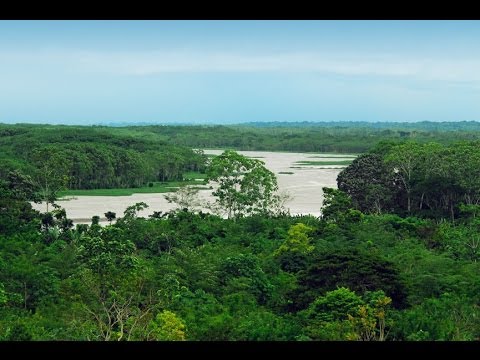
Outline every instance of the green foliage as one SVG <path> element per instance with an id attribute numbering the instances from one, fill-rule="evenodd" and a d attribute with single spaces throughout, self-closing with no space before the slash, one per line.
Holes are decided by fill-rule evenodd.
<path id="1" fill-rule="evenodd" d="M 382 290 L 381 290 L 370 293 L 367 293 L 364 297 L 367 301 L 366 305 L 361 305 L 354 316 L 348 314 L 348 321 L 352 324 L 353 332 L 348 337 L 349 340 L 373 341 L 385 341 L 388 334 L 387 327 L 391 326 L 391 321 L 387 321 L 387 311 L 392 301 L 392 299 L 386 296 Z"/>
<path id="2" fill-rule="evenodd" d="M 128 220 L 107 226 L 77 227 L 66 232 L 73 234 L 65 242 L 62 230 L 55 241 L 44 241 L 49 232 L 35 230 L 16 236 L 0 237 L 0 282 L 4 287 L 1 297 L 0 338 L 47 340 L 299 340 L 478 339 L 478 326 L 475 302 L 480 286 L 477 275 L 480 263 L 454 253 L 450 247 L 454 238 L 465 239 L 476 225 L 474 218 L 465 219 L 464 223 L 449 227 L 447 222 L 440 224 L 412 217 L 402 218 L 397 215 L 364 215 L 346 227 L 330 227 L 332 221 L 310 217 L 246 217 L 235 221 L 201 213 L 177 212 L 165 217 L 144 219 L 136 216 L 143 204 L 134 204 L 127 215 Z M 280 256 L 305 253 L 301 265 L 294 271 L 285 272 L 274 253 L 283 243 L 292 247 Z M 55 222 L 66 218 L 61 208 L 50 213 L 54 223 L 49 229 L 57 229 Z M 446 292 L 452 294 L 447 302 L 441 294 Z M 390 310 L 390 298 L 396 310 Z M 431 247 L 432 240 L 439 246 Z"/>
<path id="3" fill-rule="evenodd" d="M 388 209 L 388 206 L 395 191 L 394 184 L 395 186 L 394 178 L 390 174 L 386 167 L 381 156 L 377 154 L 363 154 L 358 157 L 344 170 L 337 177 L 338 188 L 350 196 L 355 207 L 365 213 L 381 213 Z"/>
<path id="4" fill-rule="evenodd" d="M 373 213 L 380 213 L 386 210 L 402 216 L 407 215 L 414 215 L 437 219 L 449 218 L 453 221 L 469 212 L 474 216 L 476 212 L 475 207 L 480 199 L 480 182 L 475 171 L 480 165 L 480 155 L 478 141 L 473 142 L 455 142 L 445 146 L 435 143 L 422 143 L 411 141 L 398 144 L 389 144 L 382 148 L 375 149 L 372 153 L 360 156 L 350 165 L 340 173 L 337 179 L 339 188 L 351 196 L 355 207 L 360 210 Z"/>
<path id="5" fill-rule="evenodd" d="M 347 194 L 340 190 L 326 187 L 323 187 L 324 199 L 321 210 L 323 219 L 329 223 L 334 225 L 347 226 L 347 227 L 351 224 L 359 222 L 362 219 L 363 215 L 360 211 L 353 209 L 352 199 Z"/>
<path id="6" fill-rule="evenodd" d="M 299 326 L 291 319 L 286 317 L 282 317 L 264 309 L 255 309 L 239 320 L 238 325 L 233 330 L 231 336 L 232 340 L 247 341 L 283 341 L 294 340 L 294 336 L 299 330 Z"/>
<path id="7" fill-rule="evenodd" d="M 4 235 L 19 233 L 32 230 L 39 227 L 39 219 L 38 212 L 34 211 L 31 205 L 28 201 L 33 201 L 38 200 L 36 193 L 36 188 L 30 177 L 24 175 L 18 171 L 13 171 L 6 174 L 7 180 L 0 179 L 0 234 L 6 234 Z"/>
<path id="8" fill-rule="evenodd" d="M 0 148 L 9 161 L 3 163 L 5 167 L 0 167 L 0 178 L 4 178 L 8 171 L 17 169 L 32 175 L 38 194 L 43 201 L 53 202 L 62 190 L 129 188 L 138 188 L 157 181 L 183 181 L 184 172 L 203 171 L 206 158 L 201 151 L 194 151 L 185 147 L 167 144 L 157 137 L 141 137 L 133 131 L 127 132 L 114 128 L 19 125 L 0 126 L 0 131 L 7 131 L 9 135 L 0 137 Z M 145 193 L 164 189 L 155 189 L 145 186 Z"/>
<path id="9" fill-rule="evenodd" d="M 306 257 L 314 250 L 314 246 L 311 244 L 311 240 L 308 236 L 309 233 L 313 231 L 313 228 L 301 223 L 297 223 L 289 228 L 286 239 L 273 254 L 274 256 L 278 258 L 283 269 L 287 271 L 297 271 L 304 267 L 306 263 Z"/>
<path id="10" fill-rule="evenodd" d="M 353 206 L 351 200 L 349 196 L 343 192 L 339 190 L 331 188 L 323 187 L 324 199 L 322 207 L 322 217 L 326 220 L 331 220 L 336 221 L 340 219 L 342 215 L 346 212 Z"/>
<path id="11" fill-rule="evenodd" d="M 234 126 L 210 125 L 188 126 L 132 126 L 121 128 L 108 129 L 113 133 L 133 136 L 144 139 L 169 141 L 176 144 L 193 148 L 216 149 L 223 149 L 228 148 L 240 150 L 277 151 L 331 153 L 359 153 L 367 151 L 382 141 L 392 141 L 396 143 L 410 139 L 422 142 L 437 141 L 443 144 L 453 142 L 457 140 L 470 140 L 479 138 L 480 128 L 477 122 L 455 122 L 446 123 L 432 122 L 398 123 L 387 122 L 381 123 L 353 122 L 281 123 L 251 123 Z M 104 131 L 105 127 L 97 130 Z"/>
<path id="12" fill-rule="evenodd" d="M 95 128 L 22 125 L 0 125 L 0 340 L 254 340 L 477 340 L 480 336 L 478 297 L 480 290 L 478 251 L 479 219 L 478 142 L 455 143 L 452 139 L 473 139 L 460 131 L 449 139 L 431 124 L 416 124 L 417 128 L 381 127 L 369 130 L 359 127 L 300 126 L 296 129 L 269 127 L 254 133 L 249 127 L 171 127 Z M 362 151 L 381 138 L 394 140 L 377 145 L 369 154 L 359 156 L 339 177 L 339 189 L 324 189 L 325 199 L 322 218 L 277 213 L 273 216 L 264 191 L 275 197 L 273 179 L 258 159 L 244 159 L 231 152 L 211 160 L 221 174 L 226 168 L 237 193 L 225 191 L 225 201 L 231 194 L 238 205 L 232 220 L 191 210 L 192 201 L 183 201 L 187 208 L 142 218 L 146 203 L 133 204 L 115 223 L 101 227 L 98 215 L 90 225 L 74 225 L 63 208 L 56 206 L 40 216 L 29 204 L 47 191 L 58 194 L 55 188 L 67 177 L 69 188 L 129 187 L 169 180 L 202 179 L 205 165 L 202 153 L 166 143 L 211 146 L 235 141 L 238 148 L 301 149 L 305 151 Z M 257 169 L 271 185 L 266 185 L 248 172 Z M 415 136 L 419 143 L 398 143 Z M 428 143 L 436 139 L 449 146 Z M 39 154 L 50 154 L 52 159 L 42 159 Z M 474 125 L 465 123 L 458 126 L 464 129 Z M 105 217 L 114 219 L 112 212 Z"/>
<path id="13" fill-rule="evenodd" d="M 104 214 L 106 218 L 110 223 L 111 225 L 111 223 L 116 217 L 116 213 L 109 211 Z"/>
<path id="14" fill-rule="evenodd" d="M 221 267 L 221 271 L 220 282 L 226 286 L 229 289 L 236 291 L 248 291 L 254 295 L 261 304 L 265 303 L 271 295 L 272 287 L 265 274 L 258 264 L 258 260 L 254 256 L 246 254 L 239 254 L 239 255 L 226 258 Z"/>
<path id="15" fill-rule="evenodd" d="M 437 340 L 456 341 L 465 341 L 478 339 L 480 332 L 480 327 L 479 318 L 480 312 L 477 305 L 472 303 L 470 299 L 464 297 L 460 297 L 450 293 L 445 293 L 436 298 L 431 298 L 416 306 L 402 313 L 397 321 L 397 335 L 405 340 L 426 340 L 433 341 Z"/>
<path id="16" fill-rule="evenodd" d="M 264 167 L 264 163 L 260 160 L 248 158 L 230 150 L 214 158 L 211 162 L 207 170 L 208 180 L 215 183 L 217 187 L 212 194 L 217 198 L 216 204 L 227 214 L 228 218 L 235 218 L 255 214 L 266 214 L 272 211 L 272 210 L 279 201 L 278 195 L 275 194 L 278 189 L 277 181 L 275 175 L 270 171 Z"/>
<path id="17" fill-rule="evenodd" d="M 449 223 L 442 223 L 438 228 L 439 245 L 449 254 L 454 258 L 467 260 L 477 262 L 480 258 L 480 222 L 478 219 L 474 219 L 463 226 L 455 226 Z"/>
<path id="18" fill-rule="evenodd" d="M 7 302 L 8 298 L 5 292 L 5 290 L 4 286 L 0 281 L 0 306 L 2 306 Z"/>
<path id="19" fill-rule="evenodd" d="M 314 229 L 301 223 L 298 223 L 290 227 L 288 231 L 288 237 L 280 247 L 275 251 L 274 255 L 279 256 L 287 252 L 297 252 L 303 254 L 308 254 L 314 250 L 314 246 L 310 245 L 310 241 L 308 237 L 308 233 Z"/>
<path id="20" fill-rule="evenodd" d="M 363 299 L 354 292 L 345 287 L 341 287 L 335 290 L 327 292 L 324 296 L 319 297 L 313 301 L 308 310 L 309 317 L 312 317 L 318 320 L 328 322 L 340 320 L 347 320 L 348 316 L 356 313 L 360 305 L 364 304 Z"/>
<path id="21" fill-rule="evenodd" d="M 356 250 L 342 249 L 319 254 L 313 261 L 311 265 L 303 272 L 299 273 L 299 287 L 294 294 L 296 298 L 296 305 L 300 308 L 304 308 L 318 296 L 334 289 L 339 286 L 343 286 L 353 290 L 362 294 L 367 291 L 384 290 L 393 300 L 395 306 L 404 306 L 405 302 L 405 287 L 400 278 L 398 270 L 390 261 L 385 260 L 374 254 Z"/>
<path id="22" fill-rule="evenodd" d="M 324 296 L 318 297 L 309 307 L 304 313 L 306 322 L 305 331 L 309 338 L 317 340 L 360 340 L 373 341 L 371 340 L 383 341 L 386 339 L 391 322 L 387 315 L 387 310 L 391 301 L 381 290 L 374 292 L 367 292 L 362 298 L 344 286 L 335 290 L 327 292 Z"/>
<path id="23" fill-rule="evenodd" d="M 168 310 L 164 310 L 164 311 L 158 314 L 153 321 L 152 319 L 149 324 L 149 339 L 155 340 L 166 341 L 180 341 L 186 339 L 185 330 L 185 325 L 182 320 L 178 318 L 176 314 Z"/>
<path id="24" fill-rule="evenodd" d="M 17 323 L 13 325 L 13 326 L 10 330 L 6 339 L 6 340 L 11 341 L 30 341 L 32 340 L 32 336 L 24 324 L 21 323 Z"/>
<path id="25" fill-rule="evenodd" d="M 136 259 L 134 253 L 136 249 L 134 243 L 123 238 L 121 229 L 113 227 L 105 227 L 102 231 L 100 237 L 92 237 L 86 236 L 82 238 L 78 248 L 79 256 L 80 260 L 84 262 L 87 267 L 96 273 L 101 274 L 107 274 L 113 271 L 120 271 L 123 269 L 131 269 L 135 267 L 136 263 Z"/>
<path id="26" fill-rule="evenodd" d="M 58 192 L 58 197 L 81 196 L 128 196 L 133 194 L 164 193 L 172 192 L 187 186 L 202 188 L 201 185 L 205 184 L 204 180 L 184 180 L 180 181 L 165 181 L 152 183 L 152 186 L 144 186 L 121 188 L 109 188 L 103 189 L 99 188 L 93 189 L 86 189 L 64 190 Z"/>
<path id="27" fill-rule="evenodd" d="M 124 212 L 124 216 L 123 221 L 129 221 L 135 218 L 139 212 L 149 207 L 145 202 L 139 202 L 131 206 L 128 206 Z"/>
<path id="28" fill-rule="evenodd" d="M 352 161 L 350 160 L 334 160 L 330 161 L 298 161 L 294 164 L 303 165 L 319 166 L 334 165 L 348 165 L 352 163 Z"/>

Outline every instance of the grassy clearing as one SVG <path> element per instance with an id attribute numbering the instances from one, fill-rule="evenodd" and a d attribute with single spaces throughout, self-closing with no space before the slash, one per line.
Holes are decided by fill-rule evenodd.
<path id="1" fill-rule="evenodd" d="M 330 161 L 299 161 L 295 162 L 295 164 L 302 165 L 314 166 L 329 165 L 347 165 L 351 164 L 353 160 L 334 160 Z"/>
<path id="2" fill-rule="evenodd" d="M 191 172 L 184 174 L 185 181 L 158 182 L 154 182 L 152 187 L 147 186 L 136 188 L 125 188 L 103 189 L 75 190 L 70 190 L 60 191 L 58 194 L 59 197 L 76 196 L 129 196 L 136 193 L 165 193 L 175 191 L 181 186 L 190 185 L 197 185 L 196 188 L 201 189 L 209 189 L 209 188 L 201 185 L 206 185 L 206 180 L 200 180 L 198 181 L 194 179 L 205 179 L 206 175 L 194 172 Z"/>
<path id="3" fill-rule="evenodd" d="M 183 176 L 185 180 L 205 179 L 206 179 L 207 175 L 203 173 L 195 172 L 185 172 Z"/>
<path id="4" fill-rule="evenodd" d="M 122 189 L 123 188 L 105 189 L 99 189 L 77 190 L 68 190 L 59 192 L 59 197 L 72 196 L 129 196 L 135 193 L 163 193 L 172 191 L 176 189 L 171 187 L 167 188 L 167 187 L 154 186 L 155 187 L 128 188 Z"/>
<path id="5" fill-rule="evenodd" d="M 344 166 L 339 166 L 335 167 L 322 167 L 319 169 L 343 169 L 346 167 Z"/>
<path id="6" fill-rule="evenodd" d="M 348 160 L 352 159 L 352 160 L 358 156 L 356 155 L 317 155 L 319 156 L 315 155 L 317 156 L 308 156 L 308 158 L 321 158 L 319 159 L 326 158 L 331 158 L 348 159 Z"/>
<path id="7" fill-rule="evenodd" d="M 290 174 L 288 175 L 293 174 L 295 173 L 293 172 L 285 172 L 281 171 L 283 172 L 279 172 L 279 174 Z"/>
<path id="8" fill-rule="evenodd" d="M 293 169 L 308 170 L 317 170 L 334 169 L 343 169 L 347 166 L 340 166 L 340 165 L 336 167 L 327 167 L 329 166 L 321 167 L 312 167 L 306 166 L 302 167 L 298 166 L 293 166 L 289 168 Z"/>

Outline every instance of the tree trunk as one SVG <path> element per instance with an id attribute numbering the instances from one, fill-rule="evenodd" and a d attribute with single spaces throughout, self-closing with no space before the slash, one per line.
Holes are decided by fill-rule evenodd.
<path id="1" fill-rule="evenodd" d="M 24 308 L 27 309 L 27 295 L 28 297 L 27 289 L 27 285 L 25 281 L 24 283 Z"/>
<path id="2" fill-rule="evenodd" d="M 425 193 L 423 192 L 421 196 L 420 204 L 419 209 L 422 210 L 423 206 L 424 197 Z"/>

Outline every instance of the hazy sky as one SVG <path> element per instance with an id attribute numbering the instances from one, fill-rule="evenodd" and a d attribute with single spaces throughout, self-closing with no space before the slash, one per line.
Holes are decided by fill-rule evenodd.
<path id="1" fill-rule="evenodd" d="M 253 121 L 441 121 L 480 120 L 480 21 L 0 21 L 0 122 L 46 122 L 57 123 L 146 122 L 233 123 Z"/>

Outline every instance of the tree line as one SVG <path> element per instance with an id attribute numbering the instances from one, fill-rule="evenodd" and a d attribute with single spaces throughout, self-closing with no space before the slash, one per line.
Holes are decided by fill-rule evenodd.
<path id="1" fill-rule="evenodd" d="M 5 178 L 10 171 L 15 170 L 30 174 L 45 194 L 49 194 L 55 189 L 65 188 L 72 189 L 123 188 L 146 186 L 147 182 L 181 180 L 185 171 L 203 171 L 206 159 L 200 151 L 195 151 L 183 146 L 172 145 L 164 141 L 153 138 L 145 139 L 140 136 L 134 136 L 130 134 L 116 133 L 104 128 L 37 125 L 0 125 L 0 146 L 1 154 L 0 177 Z"/>
<path id="2" fill-rule="evenodd" d="M 480 168 L 480 141 L 465 141 L 444 145 L 437 143 L 419 143 L 410 141 L 398 144 L 383 141 L 368 153 L 360 155 L 338 176 L 338 187 L 352 198 L 354 206 L 363 212 L 376 213 L 388 212 L 406 216 L 414 216 L 439 219 L 449 218 L 453 221 L 460 217 L 478 213 L 480 209 L 480 180 L 477 173 Z"/>
<path id="3" fill-rule="evenodd" d="M 163 126 L 132 126 L 124 128 L 116 128 L 117 130 L 132 131 L 144 134 L 148 136 L 158 136 L 171 143 L 196 148 L 229 148 L 237 150 L 276 151 L 305 152 L 360 153 L 368 151 L 378 142 L 386 140 L 401 142 L 408 140 L 423 143 L 432 141 L 447 144 L 460 140 L 471 140 L 480 139 L 480 126 L 478 122 L 439 123 L 431 122 L 425 122 L 408 124 L 402 123 L 329 122 L 325 123 L 279 123 L 249 123 L 240 125 L 182 126 L 167 125 Z"/>

